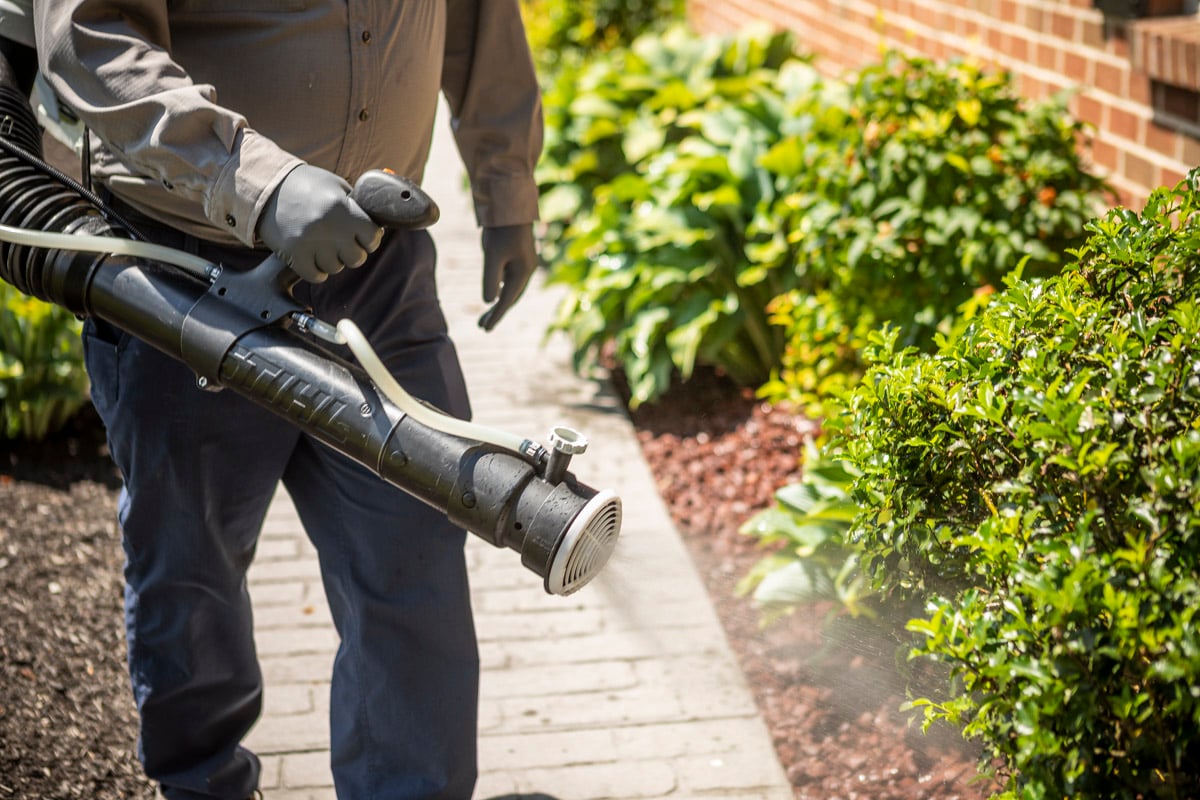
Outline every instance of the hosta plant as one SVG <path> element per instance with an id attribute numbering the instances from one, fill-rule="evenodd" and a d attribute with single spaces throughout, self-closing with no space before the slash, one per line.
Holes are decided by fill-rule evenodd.
<path id="1" fill-rule="evenodd" d="M 762 624 L 768 624 L 779 616 L 826 601 L 835 601 L 835 611 L 871 617 L 875 615 L 875 595 L 859 565 L 860 549 L 847 539 L 847 534 L 859 508 L 851 493 L 857 472 L 845 462 L 823 455 L 814 444 L 807 449 L 801 480 L 777 490 L 773 506 L 757 513 L 740 527 L 741 534 L 758 538 L 761 545 L 773 551 L 761 559 L 739 583 L 737 592 L 750 595 L 763 613 Z"/>
<path id="2" fill-rule="evenodd" d="M 595 189 L 627 173 L 648 174 L 648 160 L 685 139 L 704 135 L 704 111 L 769 102 L 775 121 L 784 110 L 778 104 L 780 67 L 797 59 L 791 35 L 754 27 L 732 37 L 697 36 L 683 26 L 676 25 L 661 33 L 641 35 L 631 44 L 562 69 L 544 93 L 545 143 L 537 174 L 541 195 L 541 215 L 547 226 L 544 247 L 552 260 L 566 226 L 595 205 Z"/>
<path id="3" fill-rule="evenodd" d="M 677 371 L 687 376 L 697 362 L 717 365 L 741 383 L 756 385 L 768 377 L 782 347 L 782 335 L 767 322 L 766 304 L 792 285 L 790 272 L 760 268 L 745 257 L 757 210 L 767 208 L 774 195 L 774 185 L 757 158 L 779 137 L 787 89 L 805 78 L 775 68 L 782 62 L 810 74 L 791 54 L 790 38 L 782 34 L 747 33 L 728 39 L 696 39 L 673 31 L 666 36 L 644 38 L 590 80 L 579 83 L 569 109 L 571 120 L 551 149 L 565 153 L 543 171 L 543 211 L 553 232 L 544 251 L 552 261 L 552 279 L 569 287 L 552 329 L 570 334 L 578 368 L 592 364 L 610 344 L 628 376 L 634 405 L 657 397 Z"/>

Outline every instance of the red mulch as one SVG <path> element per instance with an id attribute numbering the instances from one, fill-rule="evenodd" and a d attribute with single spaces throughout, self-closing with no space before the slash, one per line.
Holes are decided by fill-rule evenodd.
<path id="1" fill-rule="evenodd" d="M 768 726 L 797 798 L 886 800 L 984 798 L 998 789 L 976 780 L 975 753 L 954 730 L 933 729 L 923 735 L 917 718 L 899 710 L 906 699 L 899 640 L 879 626 L 842 617 L 827 621 L 837 610 L 827 605 L 806 608 L 766 627 L 750 599 L 736 595 L 736 584 L 767 551 L 737 530 L 754 512 L 770 505 L 775 490 L 799 477 L 799 460 L 804 442 L 817 434 L 819 426 L 809 419 L 756 400 L 751 391 L 738 389 L 714 373 L 701 373 L 653 405 L 644 405 L 630 414 L 660 492 L 697 565 Z"/>

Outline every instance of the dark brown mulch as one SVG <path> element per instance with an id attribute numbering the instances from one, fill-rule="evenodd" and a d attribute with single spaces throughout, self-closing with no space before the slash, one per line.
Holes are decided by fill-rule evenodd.
<path id="1" fill-rule="evenodd" d="M 0 798 L 43 799 L 152 797 L 133 752 L 136 724 L 125 665 L 121 625 L 121 548 L 114 524 L 119 479 L 108 458 L 98 420 L 89 407 L 64 432 L 38 444 L 0 443 L 0 623 Z"/>
<path id="2" fill-rule="evenodd" d="M 924 735 L 899 712 L 905 686 L 895 665 L 896 643 L 869 627 L 830 629 L 822 624 L 828 608 L 810 608 L 762 631 L 751 602 L 735 595 L 734 586 L 763 552 L 736 530 L 750 514 L 768 504 L 775 489 L 798 476 L 798 456 L 805 440 L 817 431 L 813 422 L 766 405 L 708 372 L 632 414 L 639 438 L 661 492 L 703 576 L 799 798 L 896 800 L 986 797 L 983 787 L 969 785 L 974 760 L 951 731 Z M 0 444 L 0 796 L 4 798 L 149 798 L 153 792 L 140 773 L 134 753 L 135 723 L 121 641 L 121 550 L 114 524 L 118 479 L 108 460 L 98 422 L 89 408 L 63 433 L 37 446 Z"/>

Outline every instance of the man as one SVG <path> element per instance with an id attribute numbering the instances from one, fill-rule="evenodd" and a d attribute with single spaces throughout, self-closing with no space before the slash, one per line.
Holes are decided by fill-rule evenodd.
<path id="1" fill-rule="evenodd" d="M 347 194 L 351 180 L 369 168 L 386 167 L 419 181 L 426 160 L 440 87 L 451 110 L 456 140 L 470 176 L 484 253 L 484 328 L 491 329 L 518 298 L 535 264 L 536 187 L 531 173 L 541 148 L 541 106 L 516 0 L 407 0 L 403 3 L 315 0 L 39 0 L 34 3 L 40 65 L 56 91 L 96 135 L 91 174 L 152 240 L 196 252 L 231 269 L 253 266 L 274 250 L 306 280 L 295 293 L 323 319 L 354 318 L 404 387 L 449 413 L 469 415 L 465 387 L 435 294 L 433 246 L 427 232 L 382 233 Z M 126 557 L 126 624 L 132 682 L 140 718 L 139 759 L 169 800 L 242 800 L 257 794 L 260 763 L 240 742 L 261 712 L 261 677 L 254 646 L 245 577 L 268 502 L 282 479 L 318 551 L 324 584 L 340 637 L 331 690 L 332 767 L 338 797 L 354 800 L 470 799 L 474 785 L 478 662 L 463 555 L 464 534 L 430 509 L 230 392 L 204 393 L 188 368 L 103 323 L 88 321 L 84 342 L 95 404 L 106 425 L 112 453 L 126 480 L 119 511 Z"/>

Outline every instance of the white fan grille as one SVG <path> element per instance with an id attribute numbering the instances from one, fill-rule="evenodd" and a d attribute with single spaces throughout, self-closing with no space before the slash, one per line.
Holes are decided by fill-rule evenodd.
<path id="1" fill-rule="evenodd" d="M 573 521 L 557 551 L 546 579 L 546 588 L 551 594 L 568 595 L 590 582 L 607 563 L 618 541 L 622 516 L 621 500 L 613 492 L 605 490 L 599 493 L 588 502 Z"/>

